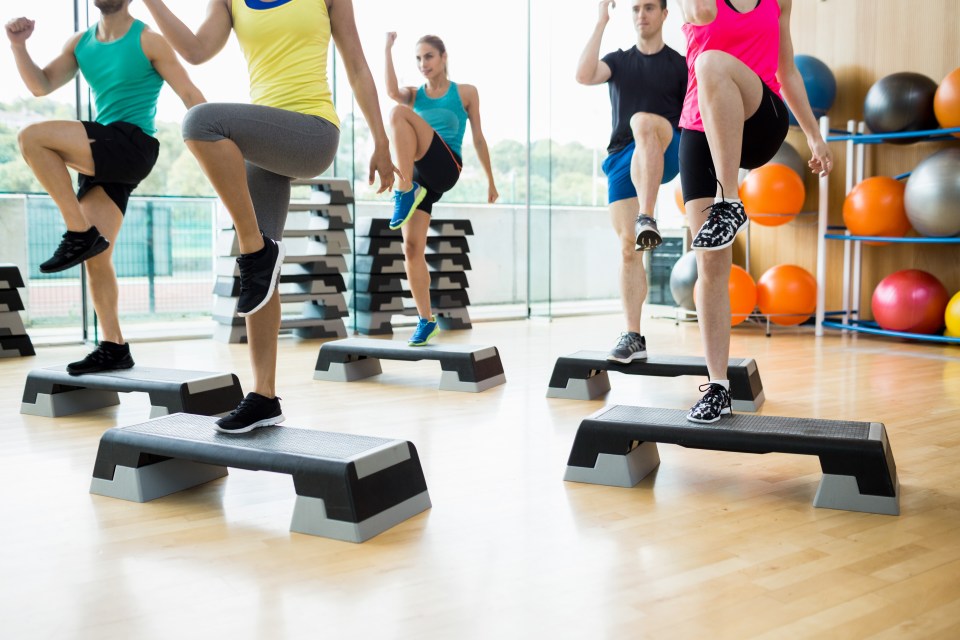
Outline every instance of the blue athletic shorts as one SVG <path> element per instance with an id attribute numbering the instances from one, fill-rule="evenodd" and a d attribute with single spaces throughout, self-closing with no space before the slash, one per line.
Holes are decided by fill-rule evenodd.
<path id="1" fill-rule="evenodd" d="M 630 169 L 635 143 L 631 142 L 628 146 L 608 156 L 602 165 L 602 169 L 608 179 L 608 203 L 612 203 L 620 200 L 638 197 L 631 178 Z M 664 155 L 664 170 L 661 184 L 666 184 L 675 178 L 679 171 L 679 154 L 680 130 L 674 130 L 674 135 Z"/>

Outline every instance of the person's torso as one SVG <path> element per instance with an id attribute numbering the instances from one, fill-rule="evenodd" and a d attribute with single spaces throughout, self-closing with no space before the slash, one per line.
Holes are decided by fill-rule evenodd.
<path id="1" fill-rule="evenodd" d="M 231 10 L 234 29 L 248 65 L 251 99 L 253 103 L 321 117 L 339 126 L 327 77 L 327 60 L 331 31 L 330 22 L 325 0 L 280 0 L 273 2 L 258 0 L 231 0 Z"/>
<path id="2" fill-rule="evenodd" d="M 105 125 L 120 121 L 135 125 L 152 137 L 156 132 L 155 120 L 158 97 L 163 81 L 143 51 L 141 40 L 144 23 L 135 19 L 126 34 L 119 39 L 109 42 L 102 42 L 97 39 L 98 24 L 94 25 L 83 34 L 76 45 L 74 52 L 80 71 L 91 88 L 97 113 L 96 121 Z"/>
<path id="3" fill-rule="evenodd" d="M 625 51 L 619 50 L 606 55 L 602 60 L 611 68 L 611 76 L 608 83 L 612 115 L 612 131 L 608 152 L 613 153 L 626 147 L 634 138 L 629 124 L 633 114 L 643 112 L 657 114 L 668 120 L 675 129 L 678 125 L 687 83 L 687 69 L 683 56 L 665 44 L 660 51 L 654 54 L 644 54 L 635 46 Z"/>
<path id="4" fill-rule="evenodd" d="M 417 91 L 413 106 L 414 111 L 424 119 L 437 133 L 454 153 L 462 158 L 462 143 L 468 119 L 468 115 L 463 105 L 457 84 L 451 81 L 447 91 L 443 96 L 436 98 L 429 97 L 423 85 Z"/>
<path id="5" fill-rule="evenodd" d="M 697 98 L 697 88 L 694 68 L 697 58 L 702 52 L 711 50 L 722 51 L 736 57 L 757 74 L 764 83 L 775 93 L 779 93 L 780 85 L 777 79 L 780 39 L 779 23 L 780 9 L 778 0 L 760 0 L 753 10 L 741 14 L 723 0 L 717 0 L 717 16 L 711 23 L 704 25 L 683 24 L 682 30 L 687 39 L 688 88 L 680 127 L 703 131 Z"/>

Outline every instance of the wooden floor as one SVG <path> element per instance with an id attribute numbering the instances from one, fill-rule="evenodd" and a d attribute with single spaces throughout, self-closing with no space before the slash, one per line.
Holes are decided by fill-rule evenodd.
<path id="1" fill-rule="evenodd" d="M 0 461 L 0 636 L 7 638 L 166 639 L 170 637 L 263 638 L 960 638 L 960 349 L 833 334 L 817 340 L 808 329 L 779 331 L 770 338 L 754 327 L 735 330 L 731 355 L 757 359 L 766 394 L 765 414 L 883 422 L 887 429 L 899 472 L 902 516 L 895 517 L 813 508 L 820 471 L 816 457 L 710 452 L 660 445 L 661 467 L 632 490 L 562 481 L 578 420 L 610 402 L 687 409 L 697 398 L 698 378 L 644 378 L 611 374 L 612 392 L 593 402 L 547 399 L 544 394 L 555 357 L 582 349 L 605 349 L 620 330 L 617 316 L 477 324 L 472 331 L 443 333 L 443 341 L 498 345 L 508 384 L 477 394 L 438 391 L 438 363 L 383 362 L 383 376 L 350 384 L 312 380 L 319 342 L 282 339 L 280 389 L 287 425 L 411 440 L 419 449 L 434 508 L 360 545 L 288 532 L 295 494 L 289 476 L 232 470 L 229 477 L 142 505 L 88 494 L 99 435 L 107 428 L 146 421 L 150 410 L 145 394 L 124 395 L 118 407 L 57 419 L 20 415 L 19 406 L 25 375 L 32 368 L 65 363 L 85 353 L 83 346 L 40 348 L 36 357 L 0 360 Z M 245 347 L 202 340 L 134 344 L 137 363 L 186 369 L 235 371 L 249 387 Z M 649 348 L 657 354 L 700 354 L 697 326 L 645 319 Z"/>

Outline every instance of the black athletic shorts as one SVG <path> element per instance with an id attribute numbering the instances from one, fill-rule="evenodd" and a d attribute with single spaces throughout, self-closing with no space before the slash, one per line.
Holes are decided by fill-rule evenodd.
<path id="1" fill-rule="evenodd" d="M 148 176 L 157 161 L 159 150 L 159 141 L 143 132 L 138 126 L 123 122 L 115 122 L 108 125 L 87 121 L 82 121 L 91 146 L 94 163 L 95 176 L 79 174 L 77 196 L 79 200 L 94 187 L 102 187 L 108 196 L 117 206 L 122 214 L 125 214 L 130 194 L 142 180 Z"/>
<path id="2" fill-rule="evenodd" d="M 415 162 L 413 180 L 427 189 L 427 194 L 417 209 L 431 214 L 433 204 L 440 200 L 442 194 L 450 190 L 458 181 L 462 167 L 462 159 L 450 149 L 440 136 L 434 131 L 433 139 L 427 151 L 421 159 Z"/>
<path id="3" fill-rule="evenodd" d="M 766 164 L 776 154 L 786 137 L 789 125 L 787 110 L 783 100 L 764 83 L 761 103 L 756 112 L 744 122 L 740 168 L 752 169 Z M 718 182 L 706 134 L 698 130 L 683 129 L 681 136 L 679 155 L 680 170 L 683 198 L 684 202 L 701 198 L 713 198 L 717 196 Z M 736 194 L 724 194 L 728 197 L 737 197 Z"/>

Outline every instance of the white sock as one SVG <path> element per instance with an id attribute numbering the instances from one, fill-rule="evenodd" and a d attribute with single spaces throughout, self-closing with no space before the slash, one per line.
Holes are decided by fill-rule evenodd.
<path id="1" fill-rule="evenodd" d="M 722 200 L 725 202 L 738 204 L 742 204 L 742 200 L 738 197 L 736 198 L 723 198 Z"/>
<path id="2" fill-rule="evenodd" d="M 722 386 L 722 387 L 729 392 L 730 384 L 728 379 L 720 379 L 716 380 L 711 380 L 710 383 L 713 384 L 718 384 Z"/>

